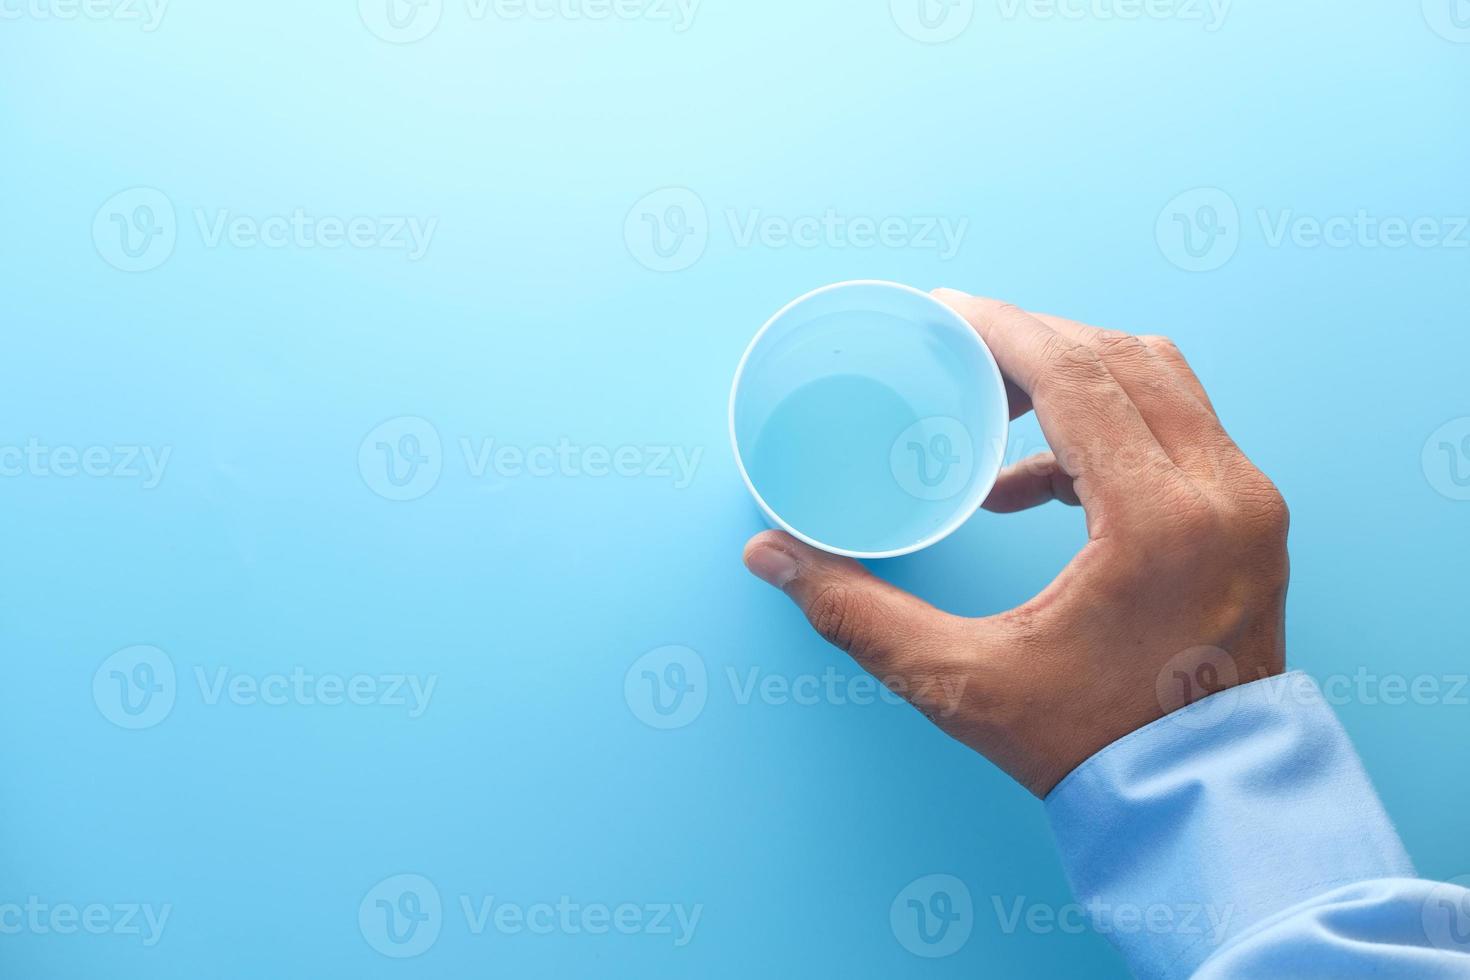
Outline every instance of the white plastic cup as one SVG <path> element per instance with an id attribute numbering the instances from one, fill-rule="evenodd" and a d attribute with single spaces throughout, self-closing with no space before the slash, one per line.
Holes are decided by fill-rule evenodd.
<path id="1" fill-rule="evenodd" d="M 895 282 L 854 281 L 824 287 L 795 300 L 764 325 L 745 351 L 731 388 L 729 419 L 732 446 L 743 479 L 769 523 L 826 552 L 864 559 L 881 559 L 913 553 L 943 540 L 972 517 L 992 490 L 1005 456 L 1009 415 L 1005 386 L 996 361 L 977 332 L 957 313 L 924 292 Z"/>

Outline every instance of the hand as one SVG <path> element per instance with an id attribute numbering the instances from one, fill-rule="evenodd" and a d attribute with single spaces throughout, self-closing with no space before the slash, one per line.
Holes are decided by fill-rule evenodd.
<path id="1" fill-rule="evenodd" d="M 1198 378 L 1170 341 L 1103 330 L 949 290 L 933 294 L 962 314 L 984 337 L 1007 379 L 1013 418 L 1034 409 L 1052 451 L 1006 469 L 985 507 L 1011 513 L 1055 499 L 1085 508 L 1089 541 L 1054 582 L 1024 606 L 985 619 L 952 617 L 870 574 L 860 563 L 816 551 L 779 532 L 765 532 L 748 542 L 744 560 L 753 573 L 789 594 L 819 633 L 909 700 L 949 734 L 982 753 L 1042 798 L 1070 771 L 1111 742 L 1209 693 L 1283 672 L 1288 512 L 1279 492 L 1226 435 Z"/>

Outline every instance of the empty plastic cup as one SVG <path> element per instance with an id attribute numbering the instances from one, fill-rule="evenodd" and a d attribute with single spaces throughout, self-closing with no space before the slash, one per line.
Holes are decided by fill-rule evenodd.
<path id="1" fill-rule="evenodd" d="M 1005 455 L 1009 416 L 1003 379 L 993 357 L 976 331 L 958 314 L 924 292 L 896 283 L 861 281 L 828 286 L 801 297 L 776 314 L 754 337 L 737 370 L 730 398 L 730 435 L 742 477 L 770 524 L 828 552 L 860 558 L 886 558 L 911 553 L 936 543 L 958 529 L 977 511 L 993 487 Z"/>

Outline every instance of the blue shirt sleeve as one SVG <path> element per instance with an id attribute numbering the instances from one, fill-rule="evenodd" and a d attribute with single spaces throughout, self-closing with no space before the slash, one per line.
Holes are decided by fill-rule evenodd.
<path id="1" fill-rule="evenodd" d="M 1310 676 L 1294 673 L 1227 690 L 1167 716 L 1105 748 L 1064 779 L 1047 798 L 1046 806 L 1069 879 L 1095 928 L 1109 937 L 1139 978 L 1333 978 L 1470 978 L 1470 890 L 1415 879 L 1414 869 L 1343 730 Z"/>

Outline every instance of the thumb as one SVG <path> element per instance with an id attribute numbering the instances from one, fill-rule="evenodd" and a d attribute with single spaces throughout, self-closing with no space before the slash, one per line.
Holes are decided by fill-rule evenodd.
<path id="1" fill-rule="evenodd" d="M 804 544 L 784 532 L 767 531 L 749 540 L 744 553 L 745 564 L 753 574 L 786 593 L 801 609 L 820 636 L 847 653 L 880 679 L 935 667 L 950 650 L 958 620 L 871 574 L 858 561 L 825 553 Z"/>

